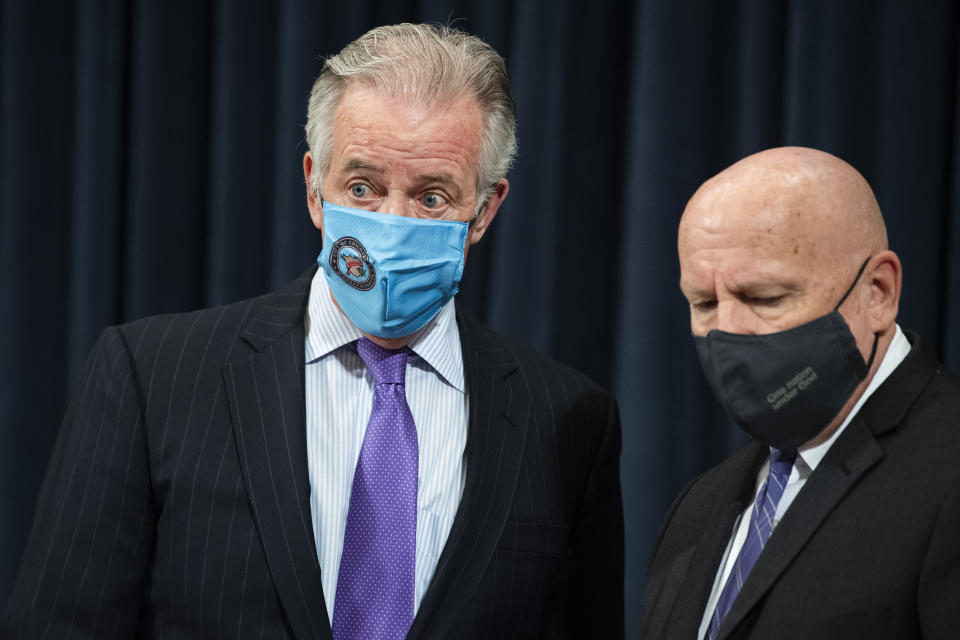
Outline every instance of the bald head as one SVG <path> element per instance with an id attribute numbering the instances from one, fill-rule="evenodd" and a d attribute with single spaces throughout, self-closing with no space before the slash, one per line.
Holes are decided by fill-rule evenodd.
<path id="1" fill-rule="evenodd" d="M 690 233 L 738 230 L 745 234 L 756 233 L 790 240 L 790 251 L 804 254 L 813 265 L 824 259 L 834 263 L 838 257 L 847 256 L 846 264 L 854 263 L 887 248 L 887 235 L 878 204 L 868 183 L 853 167 L 836 157 L 821 151 L 799 147 L 784 147 L 759 152 L 736 163 L 702 185 L 688 203 L 680 224 L 680 251 L 684 251 L 684 239 Z"/>
<path id="2" fill-rule="evenodd" d="M 788 147 L 763 151 L 743 159 L 704 183 L 689 201 L 680 224 L 678 239 L 682 289 L 691 304 L 691 324 L 696 335 L 719 329 L 735 333 L 768 333 L 790 328 L 833 310 L 853 283 L 860 266 L 870 257 L 871 263 L 857 282 L 867 283 L 881 263 L 892 265 L 895 284 L 893 314 L 883 313 L 886 322 L 893 323 L 899 291 L 899 261 L 887 248 L 887 237 L 879 207 L 867 182 L 852 166 L 829 154 L 808 148 Z M 861 294 L 872 295 L 869 285 Z M 864 297 L 861 308 L 871 302 Z"/>

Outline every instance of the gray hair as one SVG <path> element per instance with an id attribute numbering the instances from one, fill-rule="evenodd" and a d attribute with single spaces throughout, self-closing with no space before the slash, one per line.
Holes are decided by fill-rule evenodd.
<path id="1" fill-rule="evenodd" d="M 498 181 L 507 174 L 516 151 L 516 142 L 514 106 L 504 60 L 492 47 L 479 38 L 448 26 L 404 23 L 372 29 L 328 59 L 310 94 L 306 127 L 306 140 L 315 160 L 309 186 L 317 194 L 331 162 L 333 124 L 336 110 L 349 82 L 357 82 L 375 88 L 389 96 L 428 105 L 466 95 L 474 95 L 485 119 L 485 131 L 477 166 L 478 212 Z"/>

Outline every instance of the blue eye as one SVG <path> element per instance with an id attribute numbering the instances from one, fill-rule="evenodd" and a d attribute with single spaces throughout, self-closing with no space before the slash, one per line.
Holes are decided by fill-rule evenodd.
<path id="1" fill-rule="evenodd" d="M 421 200 L 424 206 L 428 208 L 435 208 L 441 206 L 445 202 L 443 198 L 438 194 L 430 192 L 423 195 Z"/>
<path id="2" fill-rule="evenodd" d="M 363 198 L 367 196 L 370 188 L 366 185 L 361 183 L 356 183 L 349 186 L 352 195 L 357 198 Z"/>

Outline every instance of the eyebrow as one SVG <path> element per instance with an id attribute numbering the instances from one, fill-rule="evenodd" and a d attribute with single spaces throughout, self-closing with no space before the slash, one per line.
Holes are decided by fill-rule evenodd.
<path id="1" fill-rule="evenodd" d="M 743 293 L 760 292 L 765 292 L 771 289 L 784 289 L 792 291 L 800 288 L 798 279 L 786 276 L 780 277 L 755 278 L 736 283 L 734 291 Z"/>
<path id="2" fill-rule="evenodd" d="M 737 284 L 728 291 L 736 295 L 749 295 L 755 293 L 766 293 L 773 289 L 782 289 L 789 292 L 799 290 L 800 286 L 796 280 L 784 280 L 771 282 L 760 279 L 745 281 Z M 681 279 L 679 286 L 680 292 L 685 296 L 691 296 L 695 295 L 706 296 L 715 296 L 717 291 L 712 287 L 701 288 L 692 283 L 685 282 Z"/>
<path id="3" fill-rule="evenodd" d="M 683 281 L 680 281 L 678 289 L 680 294 L 685 298 L 690 298 L 694 296 L 711 296 L 716 294 L 712 290 L 696 288 L 695 286 L 689 284 L 685 287 Z"/>
<path id="4" fill-rule="evenodd" d="M 461 187 L 450 173 L 440 173 L 438 174 L 429 174 L 418 176 L 417 181 L 422 184 L 438 184 L 443 186 L 449 191 L 450 195 L 454 201 L 459 202 L 462 197 Z"/>
<path id="5" fill-rule="evenodd" d="M 367 170 L 379 173 L 384 173 L 384 169 L 378 166 L 360 159 L 349 159 L 344 165 L 342 170 L 347 172 L 357 170 Z"/>
<path id="6" fill-rule="evenodd" d="M 442 184 L 446 186 L 457 186 L 456 182 L 451 174 L 444 173 L 438 174 L 430 174 L 418 176 L 418 181 L 425 182 L 430 182 Z"/>
<path id="7" fill-rule="evenodd" d="M 417 176 L 416 181 L 425 183 L 428 182 L 441 184 L 447 186 L 458 187 L 456 181 L 452 175 L 448 173 L 441 173 L 437 174 L 428 174 Z M 369 162 L 359 159 L 349 159 L 343 166 L 343 171 L 364 170 L 373 171 L 379 173 L 385 173 L 383 168 Z"/>
<path id="8" fill-rule="evenodd" d="M 414 179 L 417 183 L 424 184 L 430 183 L 443 185 L 451 191 L 451 195 L 458 201 L 461 197 L 461 190 L 459 185 L 451 173 L 438 173 L 436 174 L 426 174 L 418 176 Z M 345 173 L 358 170 L 364 170 L 379 174 L 385 173 L 385 169 L 375 164 L 357 158 L 353 158 L 346 161 L 342 169 Z"/>

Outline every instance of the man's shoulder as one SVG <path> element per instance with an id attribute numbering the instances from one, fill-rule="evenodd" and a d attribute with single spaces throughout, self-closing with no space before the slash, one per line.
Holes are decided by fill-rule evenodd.
<path id="1" fill-rule="evenodd" d="M 904 422 L 923 425 L 936 434 L 936 439 L 949 441 L 953 448 L 960 450 L 960 424 L 957 419 L 960 414 L 960 379 L 942 365 L 938 365 L 931 379 L 910 407 Z"/>
<path id="2" fill-rule="evenodd" d="M 960 380 L 944 366 L 915 333 L 907 332 L 912 348 L 905 358 L 866 402 L 860 412 L 875 435 L 882 439 L 908 436 L 911 440 L 931 437 L 935 440 L 949 442 L 955 446 L 960 445 L 960 431 L 957 427 L 956 416 L 960 414 Z"/>
<path id="3" fill-rule="evenodd" d="M 909 355 L 867 402 L 862 409 L 864 420 L 883 451 L 884 457 L 877 469 L 888 478 L 898 478 L 895 483 L 907 489 L 910 505 L 920 508 L 937 502 L 935 496 L 945 496 L 944 491 L 956 490 L 960 483 L 960 470 L 955 463 L 960 453 L 960 380 L 942 364 L 934 354 L 913 334 L 910 339 L 913 346 Z"/>
<path id="4" fill-rule="evenodd" d="M 501 362 L 505 366 L 515 365 L 520 375 L 532 390 L 551 387 L 551 381 L 562 382 L 563 387 L 573 387 L 586 392 L 610 396 L 609 392 L 585 374 L 571 366 L 538 352 L 531 347 L 506 336 L 490 328 L 469 313 L 457 307 L 457 320 L 465 349 L 481 352 L 488 355 L 495 354 L 492 361 Z M 464 352 L 465 364 L 470 354 Z"/>
<path id="5" fill-rule="evenodd" d="M 923 391 L 922 397 L 927 403 L 947 412 L 954 417 L 960 414 L 960 377 L 953 371 L 937 361 L 930 383 Z"/>
<path id="6" fill-rule="evenodd" d="M 188 311 L 148 316 L 108 328 L 103 334 L 119 336 L 135 361 L 174 354 L 179 359 L 201 356 L 222 363 L 235 351 L 235 346 L 241 339 L 254 340 L 260 335 L 274 335 L 302 323 L 312 270 L 274 291 L 228 304 Z"/>

